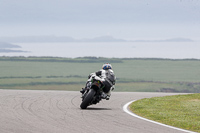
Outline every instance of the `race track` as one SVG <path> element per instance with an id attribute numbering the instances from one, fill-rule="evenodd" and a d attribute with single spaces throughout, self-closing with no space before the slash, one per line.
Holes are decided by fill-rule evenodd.
<path id="1" fill-rule="evenodd" d="M 168 93 L 150 93 L 128 92 L 113 92 L 110 101 L 103 100 L 99 104 L 91 106 L 86 110 L 81 110 L 79 106 L 81 101 L 80 94 L 79 92 L 59 91 L 47 91 L 13 90 L 0 90 L 0 133 L 92 133 L 135 133 L 180 133 L 183 131 L 180 131 L 162 126 L 145 121 L 131 116 L 123 111 L 123 107 L 127 102 L 143 98 L 147 98 L 156 96 L 175 95 Z"/>

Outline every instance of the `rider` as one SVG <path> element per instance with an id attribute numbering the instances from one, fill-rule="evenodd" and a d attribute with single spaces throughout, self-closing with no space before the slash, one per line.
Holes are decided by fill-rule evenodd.
<path id="1" fill-rule="evenodd" d="M 84 93 L 86 89 L 90 88 L 92 78 L 96 76 L 100 77 L 101 80 L 105 86 L 103 89 L 103 92 L 101 97 L 104 99 L 109 100 L 109 99 L 111 95 L 111 90 L 114 90 L 115 86 L 114 87 L 116 78 L 112 69 L 112 68 L 111 64 L 107 63 L 105 65 L 104 63 L 101 70 L 94 73 L 92 73 L 88 76 L 88 80 L 86 84 L 86 86 L 84 89 L 83 87 L 81 91 L 79 91 L 83 94 Z"/>

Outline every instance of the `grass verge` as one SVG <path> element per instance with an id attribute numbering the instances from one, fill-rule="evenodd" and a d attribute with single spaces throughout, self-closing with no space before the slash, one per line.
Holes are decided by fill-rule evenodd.
<path id="1" fill-rule="evenodd" d="M 130 110 L 136 114 L 145 118 L 169 125 L 180 128 L 197 132 L 200 132 L 200 94 L 198 93 L 199 94 L 179 95 L 174 96 L 158 97 L 148 99 L 146 98 L 135 102 L 130 105 Z"/>

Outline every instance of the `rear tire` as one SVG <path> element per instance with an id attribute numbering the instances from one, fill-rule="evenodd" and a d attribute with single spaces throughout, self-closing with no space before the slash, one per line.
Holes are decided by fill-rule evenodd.
<path id="1" fill-rule="evenodd" d="M 96 92 L 92 89 L 90 89 L 88 93 L 85 97 L 80 106 L 82 110 L 83 109 L 86 109 L 87 107 L 87 105 L 88 107 L 91 102 Z"/>

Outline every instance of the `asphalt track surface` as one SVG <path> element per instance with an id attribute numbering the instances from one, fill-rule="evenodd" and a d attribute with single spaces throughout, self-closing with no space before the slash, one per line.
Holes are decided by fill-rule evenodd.
<path id="1" fill-rule="evenodd" d="M 102 100 L 99 104 L 88 107 L 89 108 L 85 110 L 81 110 L 80 107 L 81 100 L 79 92 L 67 91 L 47 91 L 13 90 L 0 90 L 0 133 L 102 133 L 100 132 L 109 133 L 182 133 L 184 132 L 162 126 L 149 122 L 133 117 L 123 111 L 123 106 L 128 102 L 139 99 L 144 98 L 156 97 L 159 96 L 173 95 L 176 93 L 156 93 L 124 92 L 113 92 L 110 100 Z"/>

